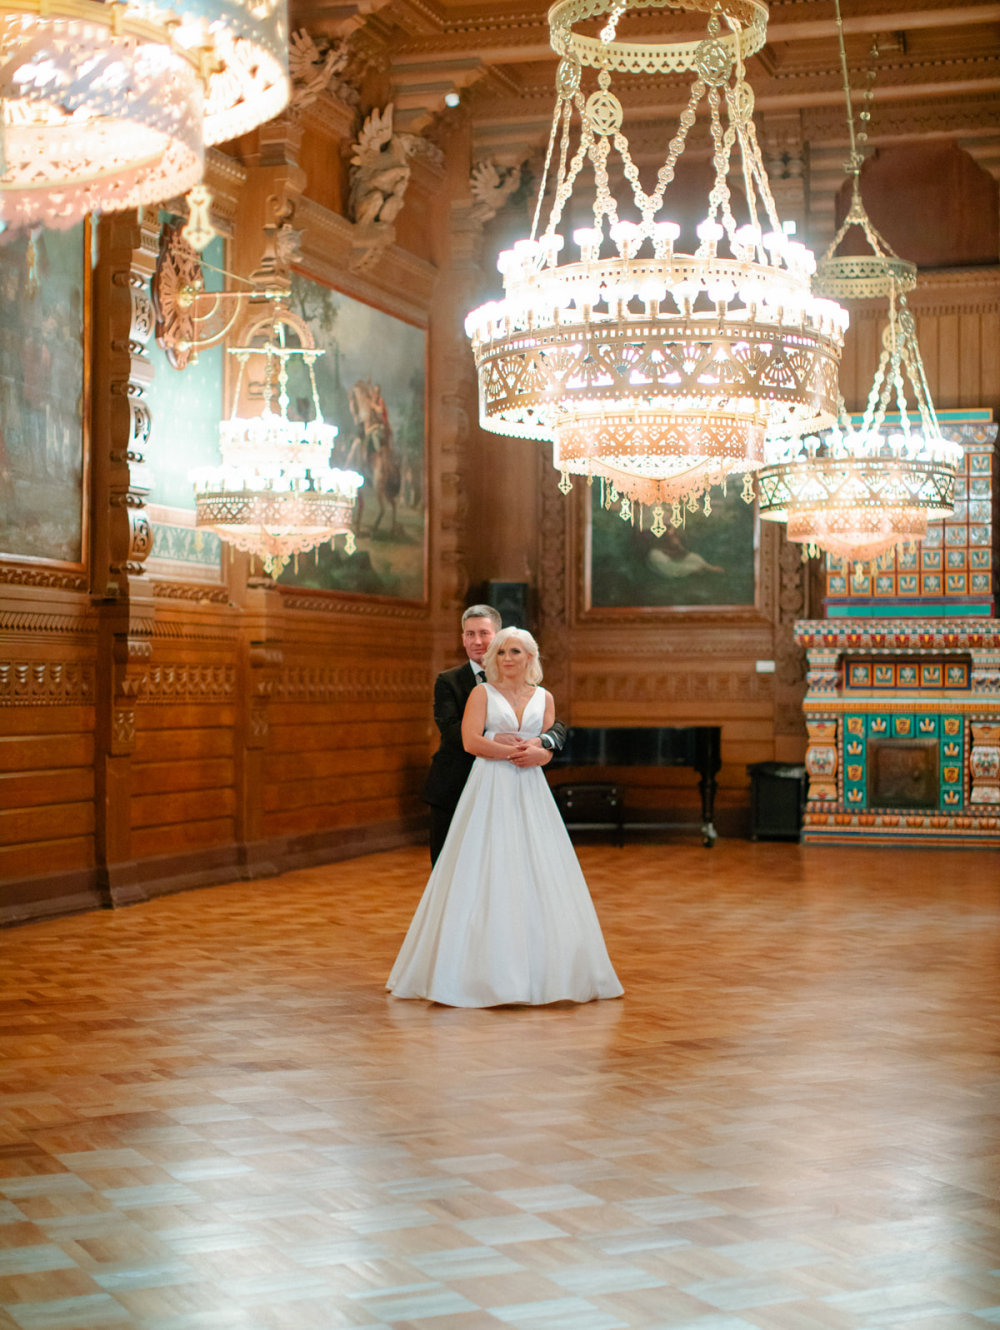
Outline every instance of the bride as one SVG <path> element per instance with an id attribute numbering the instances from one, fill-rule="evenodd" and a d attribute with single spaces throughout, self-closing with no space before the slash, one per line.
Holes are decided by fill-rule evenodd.
<path id="1" fill-rule="evenodd" d="M 483 661 L 487 683 L 474 689 L 463 712 L 463 745 L 476 758 L 441 852 L 386 985 L 399 998 L 419 997 L 456 1007 L 485 1007 L 503 1004 L 544 1004 L 564 1000 L 580 1002 L 619 996 L 624 991 L 612 967 L 584 877 L 540 766 L 519 767 L 512 760 L 522 749 L 493 740 L 494 733 L 534 738 L 553 725 L 554 705 L 551 695 L 539 686 L 542 676 L 535 639 L 523 630 L 508 628 L 496 634 Z"/>

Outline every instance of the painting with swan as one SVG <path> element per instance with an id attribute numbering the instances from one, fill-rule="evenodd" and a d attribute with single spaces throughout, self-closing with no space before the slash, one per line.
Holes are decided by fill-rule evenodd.
<path id="1" fill-rule="evenodd" d="M 725 496 L 720 488 L 711 490 L 711 514 L 684 512 L 682 526 L 670 525 L 670 508 L 666 508 L 667 529 L 659 539 L 651 531 L 648 511 L 631 523 L 622 522 L 617 506 L 603 507 L 601 485 L 595 481 L 590 496 L 588 555 L 588 609 L 719 607 L 753 606 L 755 602 L 755 507 L 740 498 L 742 476 L 731 478 Z"/>

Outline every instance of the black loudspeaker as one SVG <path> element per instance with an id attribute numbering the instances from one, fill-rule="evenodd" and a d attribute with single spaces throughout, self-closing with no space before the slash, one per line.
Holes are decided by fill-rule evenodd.
<path id="1" fill-rule="evenodd" d="M 503 628 L 514 627 L 530 631 L 528 607 L 529 588 L 528 583 L 499 581 L 489 581 L 487 602 L 501 614 Z"/>
<path id="2" fill-rule="evenodd" d="M 751 779 L 751 841 L 762 837 L 800 840 L 808 785 L 805 767 L 768 761 L 747 765 L 747 772 Z"/>

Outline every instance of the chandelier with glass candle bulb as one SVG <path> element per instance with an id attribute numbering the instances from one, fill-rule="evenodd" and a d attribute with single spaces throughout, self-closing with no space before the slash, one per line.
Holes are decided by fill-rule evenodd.
<path id="1" fill-rule="evenodd" d="M 803 543 L 804 555 L 822 550 L 857 563 L 868 563 L 895 547 L 922 540 L 930 521 L 953 512 L 956 471 L 963 458 L 961 446 L 941 436 L 917 341 L 915 321 L 905 297 L 916 285 L 916 266 L 898 257 L 872 224 L 862 203 L 859 180 L 867 131 L 855 132 L 848 70 L 838 0 L 836 8 L 851 150 L 846 167 L 852 179 L 852 199 L 847 215 L 817 267 L 814 288 L 826 296 L 845 301 L 884 299 L 888 306 L 880 356 L 862 419 L 854 425 L 840 398 L 838 423 L 829 431 L 770 449 L 768 463 L 757 475 L 760 517 L 787 522 L 788 539 Z M 837 256 L 837 250 L 850 229 L 859 227 L 872 253 Z"/>
<path id="2" fill-rule="evenodd" d="M 490 432 L 551 442 L 565 492 L 572 474 L 603 478 L 629 517 L 635 503 L 654 506 L 653 529 L 662 533 L 662 504 L 694 509 L 705 490 L 736 472 L 751 473 L 763 463 L 766 434 L 801 436 L 835 420 L 836 382 L 847 316 L 834 301 L 813 295 L 809 283 L 816 264 L 810 251 L 784 235 L 771 194 L 753 124 L 753 94 L 745 80 L 744 61 L 764 45 L 767 9 L 757 0 L 559 0 L 549 10 L 550 43 L 560 57 L 555 111 L 532 232 L 498 257 L 505 297 L 475 309 L 465 321 L 477 365 L 481 426 Z M 610 84 L 613 75 L 692 74 L 688 100 L 651 194 L 644 191 L 623 130 L 623 106 Z M 692 254 L 679 249 L 680 226 L 661 214 L 701 101 L 708 102 L 714 180 Z M 639 43 L 617 39 L 617 24 L 624 14 L 649 7 L 708 12 L 703 41 Z M 559 229 L 587 159 L 594 169 L 593 224 L 572 233 L 580 258 L 561 262 L 565 239 Z M 612 148 L 630 186 L 637 219 L 622 218 L 608 182 Z M 728 180 L 735 165 L 734 152 L 742 171 L 749 222 L 736 223 Z M 574 24 L 608 14 L 599 38 L 578 34 Z M 554 196 L 545 229 L 538 235 L 540 214 L 554 162 Z M 596 88 L 585 95 L 583 68 L 597 70 Z"/>
<path id="3" fill-rule="evenodd" d="M 356 546 L 352 529 L 357 492 L 364 480 L 360 474 L 329 465 L 338 427 L 324 422 L 315 377 L 315 361 L 324 351 L 316 349 L 307 324 L 281 308 L 249 329 L 246 344 L 228 349 L 239 363 L 231 417 L 220 424 L 221 466 L 199 468 L 189 473 L 195 489 L 197 527 L 210 530 L 228 543 L 261 559 L 265 572 L 276 577 L 292 559 L 344 532 L 348 554 Z M 299 356 L 309 372 L 314 416 L 309 422 L 288 420 L 288 362 Z M 248 362 L 257 357 L 263 358 L 263 411 L 258 417 L 238 415 Z M 287 345 L 286 327 L 292 327 L 300 343 L 296 346 Z M 267 328 L 264 344 L 255 344 L 254 335 Z M 276 394 L 278 411 L 271 410 Z"/>
<path id="4" fill-rule="evenodd" d="M 275 116 L 288 102 L 286 0 L 0 0 L 0 226 L 70 227 L 90 211 L 122 209 L 152 203 L 184 193 L 202 177 L 204 147 L 232 138 Z"/>

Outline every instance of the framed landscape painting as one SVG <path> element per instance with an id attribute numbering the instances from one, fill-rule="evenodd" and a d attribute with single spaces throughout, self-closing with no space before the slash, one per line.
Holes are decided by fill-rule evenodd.
<path id="1" fill-rule="evenodd" d="M 702 511 L 685 513 L 685 523 L 677 529 L 668 522 L 665 534 L 658 538 L 649 530 L 648 522 L 625 523 L 617 510 L 601 507 L 601 486 L 596 482 L 590 491 L 587 549 L 587 608 L 596 610 L 752 607 L 755 603 L 755 544 L 756 526 L 755 505 L 743 502 L 739 478 L 733 479 L 725 496 L 719 488 L 711 490 L 711 515 L 706 517 Z"/>
<path id="2" fill-rule="evenodd" d="M 81 224 L 65 232 L 43 231 L 13 236 L 0 250 L 0 556 L 83 569 L 87 560 L 90 272 L 89 224 Z"/>
<path id="3" fill-rule="evenodd" d="M 299 273 L 294 273 L 290 309 L 304 318 L 323 356 L 315 362 L 316 382 L 324 418 L 339 428 L 331 464 L 359 472 L 363 477 L 354 522 L 355 550 L 348 554 L 343 536 L 299 557 L 297 571 L 291 563 L 277 579 L 282 586 L 420 601 L 425 600 L 426 494 L 425 421 L 426 331 L 333 290 Z M 304 420 L 312 417 L 312 397 L 307 368 L 293 360 L 289 366 L 289 416 Z"/>

